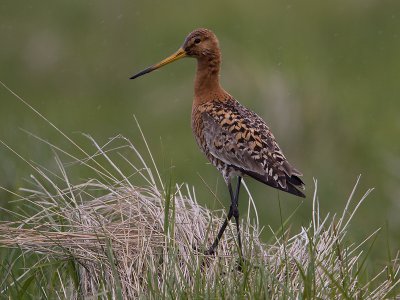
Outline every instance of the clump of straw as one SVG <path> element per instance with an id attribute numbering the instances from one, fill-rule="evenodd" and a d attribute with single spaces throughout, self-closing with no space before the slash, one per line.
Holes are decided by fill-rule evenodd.
<path id="1" fill-rule="evenodd" d="M 18 221 L 0 223 L 0 244 L 4 247 L 20 247 L 26 255 L 30 253 L 41 253 L 44 260 L 73 260 L 77 265 L 79 284 L 68 278 L 60 285 L 60 292 L 65 298 L 94 297 L 109 295 L 113 298 L 129 299 L 146 296 L 152 298 L 164 295 L 171 297 L 225 297 L 228 290 L 232 297 L 253 297 L 280 298 L 284 297 L 341 298 L 358 298 L 381 299 L 391 295 L 399 281 L 399 269 L 396 258 L 392 276 L 384 276 L 386 269 L 367 282 L 361 283 L 359 277 L 363 262 L 362 249 L 365 242 L 374 236 L 376 231 L 361 244 L 346 244 L 345 239 L 352 217 L 371 190 L 368 190 L 352 211 L 350 208 L 356 186 L 351 194 L 341 217 L 322 217 L 319 212 L 316 181 L 313 202 L 313 219 L 308 227 L 292 237 L 286 232 L 275 233 L 275 239 L 270 246 L 260 242 L 258 221 L 250 219 L 250 209 L 242 224 L 245 265 L 241 272 L 237 267 L 238 254 L 234 226 L 229 227 L 221 241 L 216 256 L 204 256 L 203 251 L 211 242 L 225 216 L 224 211 L 212 212 L 198 204 L 194 192 L 186 185 L 168 185 L 163 182 L 149 150 L 147 161 L 151 161 L 151 168 L 132 142 L 122 137 L 116 137 L 102 147 L 89 137 L 95 148 L 95 153 L 90 155 L 84 150 L 85 157 L 80 159 L 53 145 L 58 172 L 48 170 L 32 163 L 36 174 L 32 176 L 33 188 L 23 190 L 18 200 L 20 204 L 29 206 L 34 213 L 27 215 L 10 211 Z M 72 166 L 92 171 L 90 178 L 74 184 L 75 178 L 70 178 L 66 166 L 58 155 L 74 159 Z"/>

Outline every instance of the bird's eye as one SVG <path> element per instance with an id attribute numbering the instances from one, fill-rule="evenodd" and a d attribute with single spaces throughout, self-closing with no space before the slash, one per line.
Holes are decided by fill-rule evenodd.
<path id="1" fill-rule="evenodd" d="M 194 41 L 195 44 L 199 44 L 201 41 L 201 39 L 200 38 L 196 38 Z"/>

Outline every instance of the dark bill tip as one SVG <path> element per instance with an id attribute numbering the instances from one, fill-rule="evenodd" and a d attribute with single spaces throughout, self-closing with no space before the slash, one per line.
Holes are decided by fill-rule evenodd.
<path id="1" fill-rule="evenodd" d="M 162 66 L 166 65 L 183 57 L 187 56 L 186 52 L 181 48 L 179 48 L 178 51 L 166 58 L 160 62 L 156 64 L 151 66 L 131 77 L 130 78 L 130 79 L 134 79 L 162 67 Z"/>
<path id="2" fill-rule="evenodd" d="M 130 77 L 129 79 L 134 79 L 146 74 L 151 72 L 152 71 L 156 69 L 152 66 L 152 67 L 147 68 L 144 70 Z"/>

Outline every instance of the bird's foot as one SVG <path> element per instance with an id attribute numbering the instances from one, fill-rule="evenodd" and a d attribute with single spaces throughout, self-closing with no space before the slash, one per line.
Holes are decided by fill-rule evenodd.
<path id="1" fill-rule="evenodd" d="M 204 255 L 210 256 L 215 254 L 215 249 L 212 247 L 211 246 L 208 250 L 204 251 Z"/>
<path id="2" fill-rule="evenodd" d="M 202 251 L 202 249 L 195 245 L 192 246 L 193 250 L 194 250 L 199 253 L 203 253 L 204 255 L 209 256 L 215 255 L 215 248 L 211 246 L 208 250 Z"/>
<path id="3" fill-rule="evenodd" d="M 237 269 L 238 271 L 243 273 L 244 271 L 244 270 L 248 269 L 249 263 L 249 262 L 242 257 L 238 257 L 240 258 L 237 261 Z"/>

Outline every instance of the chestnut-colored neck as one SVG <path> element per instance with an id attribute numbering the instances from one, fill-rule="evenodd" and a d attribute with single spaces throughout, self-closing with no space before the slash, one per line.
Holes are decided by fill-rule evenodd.
<path id="1" fill-rule="evenodd" d="M 197 70 L 194 87 L 195 101 L 197 105 L 211 101 L 223 101 L 228 98 L 229 94 L 220 86 L 219 79 L 220 66 L 221 62 L 220 54 L 218 54 L 197 58 Z"/>

